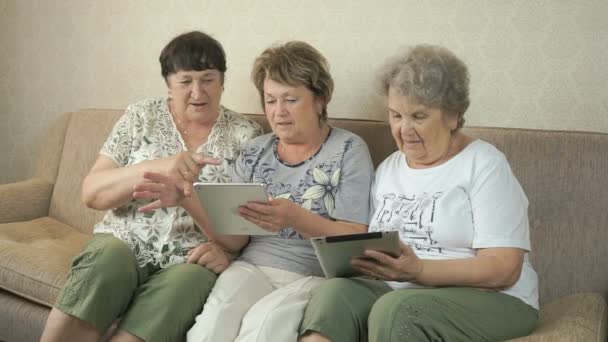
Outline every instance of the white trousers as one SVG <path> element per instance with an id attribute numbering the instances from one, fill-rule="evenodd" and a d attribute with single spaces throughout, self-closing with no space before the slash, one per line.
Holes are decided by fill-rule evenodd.
<path id="1" fill-rule="evenodd" d="M 310 297 L 310 291 L 323 282 L 326 278 L 307 276 L 271 267 L 257 266 L 241 261 L 235 261 L 219 276 L 203 308 L 203 312 L 196 317 L 196 322 L 187 334 L 187 341 L 192 342 L 235 342 L 298 341 L 298 332 L 305 309 Z"/>

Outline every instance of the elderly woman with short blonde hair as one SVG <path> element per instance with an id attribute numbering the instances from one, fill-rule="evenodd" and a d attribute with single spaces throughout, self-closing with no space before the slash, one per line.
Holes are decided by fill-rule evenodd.
<path id="1" fill-rule="evenodd" d="M 537 276 L 528 259 L 530 248 L 528 217 L 528 201 L 503 154 L 487 142 L 468 136 L 460 131 L 469 102 L 469 76 L 465 64 L 444 47 L 421 45 L 413 48 L 389 61 L 381 73 L 381 88 L 388 101 L 388 117 L 393 137 L 399 149 L 387 158 L 377 169 L 371 195 L 372 214 L 369 231 L 398 231 L 401 241 L 401 255 L 397 257 L 371 250 L 365 252 L 365 258 L 356 258 L 350 263 L 368 278 L 331 279 L 314 290 L 301 327 L 301 341 L 491 341 L 515 338 L 530 333 L 538 318 Z"/>
<path id="2" fill-rule="evenodd" d="M 366 231 L 369 213 L 369 194 L 373 173 L 373 166 L 367 146 L 360 137 L 346 130 L 330 126 L 327 121 L 327 106 L 333 94 L 333 80 L 329 71 L 329 64 L 319 51 L 305 42 L 292 41 L 265 49 L 254 63 L 252 78 L 257 89 L 272 132 L 249 141 L 244 147 L 235 163 L 232 178 L 232 182 L 263 183 L 271 199 L 267 204 L 250 203 L 240 209 L 240 214 L 246 219 L 276 234 L 260 236 L 223 236 L 221 242 L 233 253 L 244 247 L 239 257 L 219 277 L 196 322 L 187 335 L 188 341 L 295 341 L 310 291 L 324 281 L 322 269 L 310 242 L 309 237 L 346 234 Z M 201 207 L 197 214 L 192 214 L 197 222 L 205 222 L 205 214 Z M 164 186 L 174 194 L 181 194 L 172 186 Z M 163 204 L 168 206 L 177 204 L 169 201 Z"/>

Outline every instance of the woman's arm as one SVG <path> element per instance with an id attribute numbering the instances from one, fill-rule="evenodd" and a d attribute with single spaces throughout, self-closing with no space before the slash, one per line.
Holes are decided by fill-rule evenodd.
<path id="1" fill-rule="evenodd" d="M 319 236 L 325 236 L 340 235 L 365 232 L 368 229 L 366 225 L 344 221 L 333 221 L 316 214 L 315 214 L 287 199 L 270 199 L 269 204 L 253 203 L 249 203 L 239 209 L 240 213 L 244 218 L 269 231 L 278 231 L 287 227 L 291 227 L 303 236 L 307 238 Z"/>
<path id="2" fill-rule="evenodd" d="M 143 161 L 137 164 L 120 167 L 110 158 L 103 155 L 99 156 L 93 167 L 83 181 L 82 192 L 82 200 L 88 207 L 101 210 L 105 210 L 121 206 L 133 199 L 132 195 L 134 186 L 146 181 L 143 176 L 144 171 L 164 174 L 176 181 L 186 196 L 192 194 L 192 183 L 205 164 L 218 164 L 217 160 L 194 153 L 188 152 L 182 152 L 176 155 L 156 160 Z"/>
<path id="3" fill-rule="evenodd" d="M 524 250 L 517 248 L 488 248 L 478 250 L 476 257 L 447 260 L 441 260 L 419 259 L 410 247 L 402 243 L 401 248 L 402 253 L 399 257 L 395 258 L 378 251 L 369 250 L 365 252 L 366 256 L 372 259 L 372 261 L 359 258 L 353 259 L 352 263 L 353 267 L 370 276 L 384 280 L 413 282 L 427 286 L 457 286 L 476 287 L 494 289 L 500 289 L 509 287 L 515 284 L 519 278 L 523 264 Z"/>
<path id="4" fill-rule="evenodd" d="M 485 248 L 477 251 L 477 255 L 471 258 L 448 260 L 422 260 L 422 272 L 415 278 L 415 282 L 425 285 L 432 286 L 459 286 L 478 287 L 494 289 L 508 288 L 516 283 L 520 276 L 525 251 L 517 248 Z"/>
<path id="5" fill-rule="evenodd" d="M 118 207 L 132 200 L 133 185 L 144 181 L 142 176 L 144 164 L 142 163 L 124 167 L 120 167 L 110 158 L 104 155 L 100 155 L 90 171 L 84 179 L 82 186 L 81 198 L 83 202 L 87 207 L 100 210 L 105 210 Z"/>

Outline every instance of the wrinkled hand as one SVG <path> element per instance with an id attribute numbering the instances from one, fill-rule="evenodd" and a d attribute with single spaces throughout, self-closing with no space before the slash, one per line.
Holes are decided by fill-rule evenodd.
<path id="1" fill-rule="evenodd" d="M 295 212 L 302 208 L 289 200 L 281 198 L 277 199 L 273 198 L 269 198 L 269 203 L 264 203 L 250 202 L 239 208 L 239 214 L 244 218 L 262 228 L 269 231 L 276 232 L 287 227 L 293 226 L 293 216 Z"/>
<path id="2" fill-rule="evenodd" d="M 196 153 L 185 151 L 177 154 L 171 157 L 163 159 L 164 165 L 164 174 L 172 179 L 183 192 L 184 196 L 189 197 L 191 196 L 193 188 L 193 184 L 198 178 L 201 169 L 206 165 L 218 165 L 221 161 L 217 159 L 209 157 Z"/>
<path id="3" fill-rule="evenodd" d="M 132 197 L 135 199 L 142 199 L 155 200 L 137 210 L 141 212 L 146 212 L 155 210 L 164 207 L 169 207 L 180 206 L 186 197 L 182 189 L 178 186 L 178 182 L 169 177 L 159 173 L 149 172 L 144 172 L 143 176 L 145 181 L 134 186 Z"/>
<path id="4" fill-rule="evenodd" d="M 205 267 L 215 273 L 218 274 L 225 270 L 230 264 L 231 259 L 228 253 L 215 242 L 206 242 L 196 247 L 188 252 L 187 263 L 195 263 Z"/>
<path id="5" fill-rule="evenodd" d="M 402 282 L 409 281 L 415 281 L 422 272 L 423 268 L 422 260 L 418 258 L 413 250 L 407 245 L 400 242 L 401 256 L 394 257 L 379 251 L 371 250 L 366 250 L 364 253 L 365 257 L 359 257 L 351 259 L 351 266 L 355 269 L 364 274 L 376 279 Z"/>

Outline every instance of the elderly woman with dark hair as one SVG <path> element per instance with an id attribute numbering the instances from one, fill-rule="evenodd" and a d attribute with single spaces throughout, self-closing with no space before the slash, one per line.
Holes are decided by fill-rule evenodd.
<path id="1" fill-rule="evenodd" d="M 460 131 L 469 102 L 468 91 L 469 78 L 466 66 L 447 49 L 435 46 L 417 46 L 387 64 L 382 74 L 382 89 L 388 100 L 388 114 L 392 135 L 399 149 L 386 159 L 377 169 L 371 195 L 374 214 L 369 225 L 369 231 L 399 231 L 402 255 L 395 257 L 371 250 L 365 252 L 365 258 L 352 259 L 352 266 L 371 278 L 331 279 L 314 290 L 301 327 L 301 341 L 489 341 L 509 339 L 528 334 L 533 328 L 538 318 L 537 276 L 528 260 L 530 247 L 527 209 L 528 202 L 504 155 L 493 146 L 481 140 L 471 138 Z"/>
<path id="2" fill-rule="evenodd" d="M 224 51 L 219 42 L 204 33 L 195 31 L 175 37 L 163 50 L 160 56 L 162 75 L 168 88 L 168 97 L 148 99 L 129 106 L 117 123 L 100 151 L 100 155 L 83 183 L 82 198 L 88 207 L 109 211 L 95 227 L 93 238 L 74 261 L 67 281 L 47 321 L 41 341 L 98 341 L 117 318 L 121 316 L 113 341 L 158 341 L 181 340 L 193 322 L 216 279 L 216 274 L 229 265 L 228 256 L 217 243 L 205 241 L 213 239 L 212 233 L 203 226 L 197 227 L 188 212 L 194 201 L 191 195 L 193 181 L 222 182 L 230 178 L 228 165 L 236 159 L 243 144 L 261 133 L 261 128 L 252 121 L 220 105 L 226 67 Z M 181 206 L 142 213 L 141 208 L 155 207 L 154 203 L 137 199 L 133 192 L 136 185 L 146 181 L 145 172 L 155 172 L 171 179 L 187 199 Z M 198 254 L 189 253 L 196 246 Z"/>

